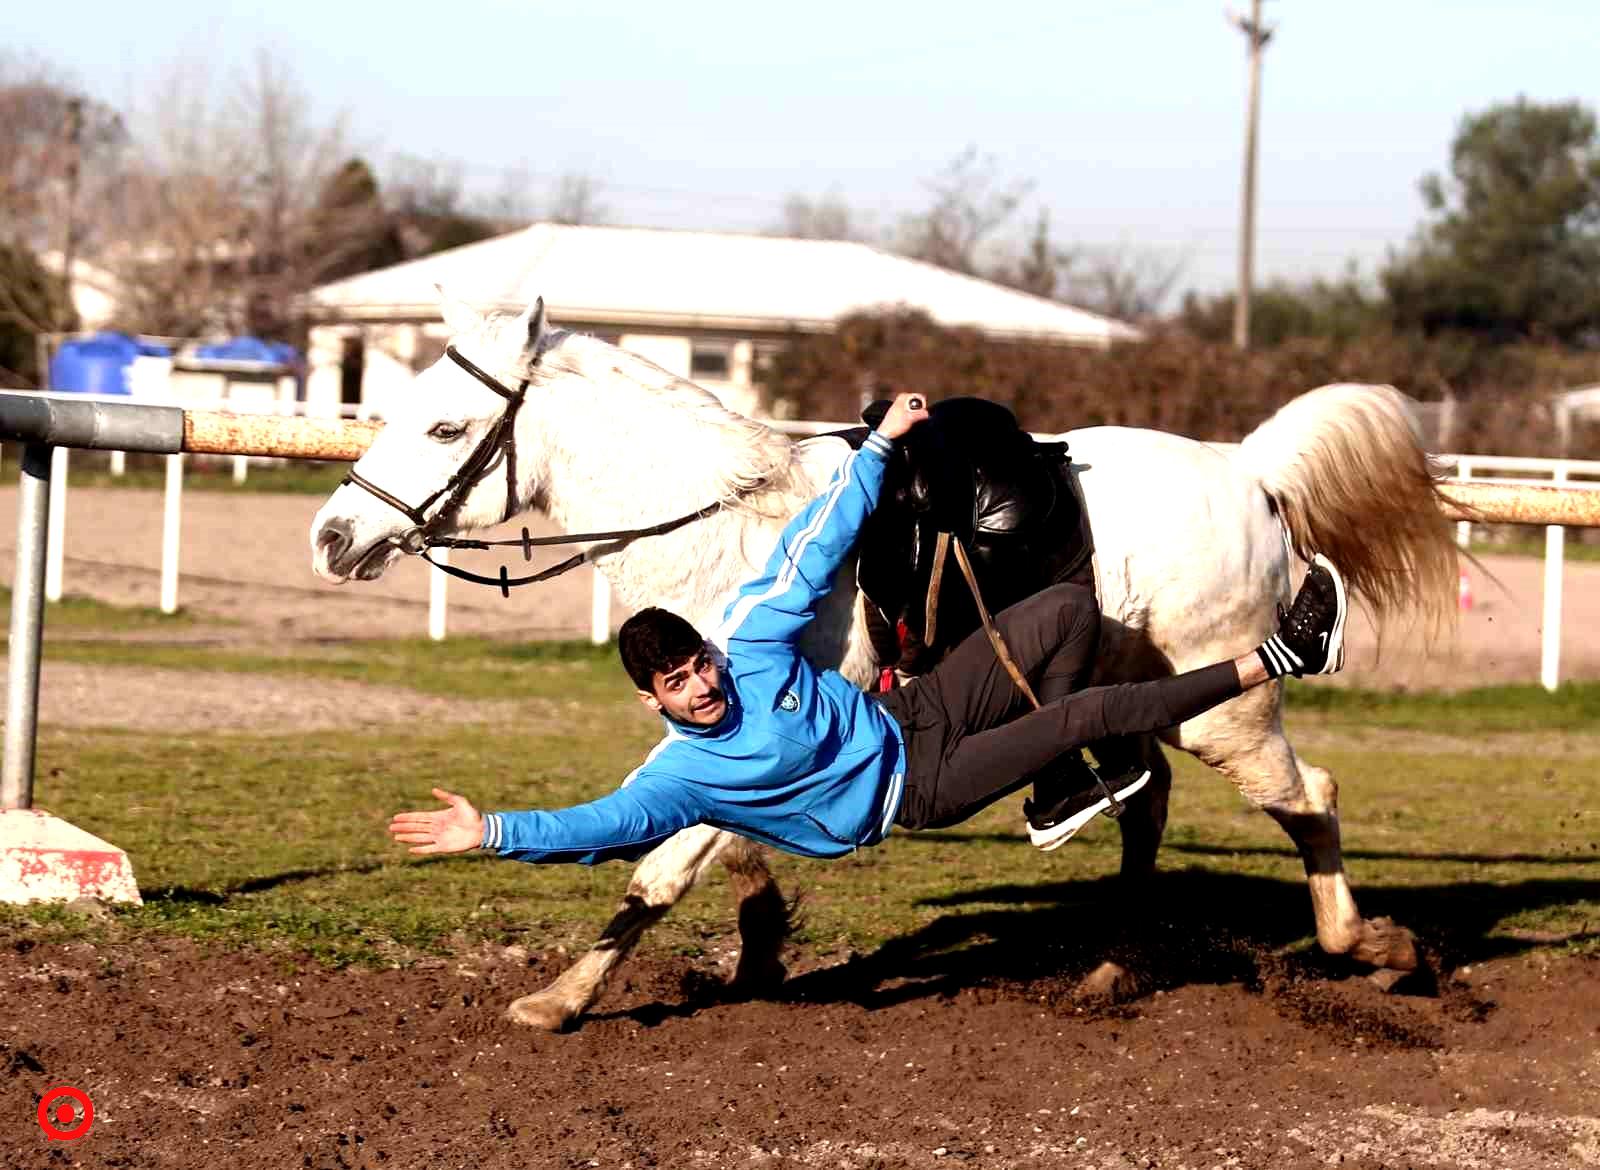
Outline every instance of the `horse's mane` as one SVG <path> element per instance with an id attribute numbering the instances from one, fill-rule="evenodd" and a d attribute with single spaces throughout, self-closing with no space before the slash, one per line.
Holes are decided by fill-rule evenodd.
<path id="1" fill-rule="evenodd" d="M 573 376 L 597 383 L 593 362 L 605 361 L 608 377 L 621 376 L 694 432 L 711 436 L 719 456 L 713 471 L 715 492 L 726 508 L 767 517 L 790 515 L 816 493 L 799 466 L 795 443 L 786 435 L 728 408 L 711 391 L 668 371 L 648 359 L 593 336 L 556 329 L 531 374 L 533 385 Z M 515 318 L 510 314 L 493 314 L 485 323 L 499 341 L 500 326 Z"/>

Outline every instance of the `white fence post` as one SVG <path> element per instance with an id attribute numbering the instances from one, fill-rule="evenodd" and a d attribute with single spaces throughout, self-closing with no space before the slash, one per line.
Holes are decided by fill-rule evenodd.
<path id="1" fill-rule="evenodd" d="M 126 453 L 122 451 L 111 451 L 109 459 L 109 472 L 112 477 L 121 477 L 125 474 L 126 466 Z"/>
<path id="2" fill-rule="evenodd" d="M 160 607 L 163 613 L 174 614 L 178 607 L 179 554 L 181 539 L 183 454 L 170 454 L 166 457 L 163 514 Z"/>
<path id="3" fill-rule="evenodd" d="M 435 641 L 442 641 L 446 638 L 447 616 L 447 587 L 449 579 L 448 574 L 429 567 L 429 600 L 428 629 L 429 637 Z M 442 563 L 449 563 L 449 548 L 438 548 L 434 553 Z"/>
<path id="4" fill-rule="evenodd" d="M 69 459 L 69 447 L 57 446 L 52 449 L 52 466 L 50 475 L 45 596 L 48 602 L 59 602 L 63 595 L 64 535 L 66 507 L 66 495 Z"/>
<path id="5" fill-rule="evenodd" d="M 609 580 L 597 570 L 593 572 L 593 589 L 591 603 L 591 644 L 602 645 L 609 640 L 610 630 L 610 593 Z"/>
<path id="6" fill-rule="evenodd" d="M 249 456 L 235 455 L 233 459 L 232 470 L 232 479 L 235 484 L 243 484 L 247 479 Z"/>
<path id="7" fill-rule="evenodd" d="M 1545 534 L 1546 538 L 1541 649 L 1541 682 L 1545 690 L 1552 692 L 1559 687 L 1559 676 L 1564 574 L 1564 527 L 1551 525 L 1546 527 Z M 1567 477 L 1565 468 L 1556 468 L 1552 480 L 1558 484 L 1566 483 Z"/>

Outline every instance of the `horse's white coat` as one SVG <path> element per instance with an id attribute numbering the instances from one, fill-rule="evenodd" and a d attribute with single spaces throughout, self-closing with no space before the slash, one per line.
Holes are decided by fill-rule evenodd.
<path id="1" fill-rule="evenodd" d="M 542 507 L 567 531 L 612 530 L 653 524 L 723 498 L 730 507 L 668 535 L 617 546 L 597 560 L 624 606 L 662 605 L 709 627 L 740 584 L 760 567 L 789 516 L 821 487 L 846 449 L 838 439 L 797 443 L 723 408 L 713 396 L 639 357 L 587 336 L 559 334 L 530 338 L 533 316 L 482 321 L 455 303 L 449 313 L 463 354 L 514 385 L 535 342 L 547 346 L 515 428 L 520 491 L 513 511 Z M 1284 493 L 1315 493 L 1335 479 L 1382 544 L 1384 516 L 1433 501 L 1369 499 L 1349 470 L 1317 458 L 1327 433 L 1399 412 L 1397 396 L 1386 387 L 1329 387 L 1296 400 L 1292 427 L 1279 423 L 1241 459 L 1179 436 L 1121 428 L 1095 428 L 1066 434 L 1093 522 L 1105 630 L 1098 673 L 1101 681 L 1132 680 L 1191 668 L 1246 652 L 1269 632 L 1298 572 L 1263 481 L 1300 514 L 1316 510 Z M 1405 932 L 1360 919 L 1341 864 L 1335 785 L 1327 771 L 1300 762 L 1282 733 L 1280 685 L 1272 683 L 1163 735 L 1227 775 L 1246 798 L 1280 822 L 1305 855 L 1320 944 L 1380 966 L 1414 962 Z M 586 1008 L 639 933 L 683 894 L 714 860 L 746 878 L 744 890 L 778 903 L 755 847 L 730 833 L 699 826 L 679 834 L 640 862 L 621 910 L 599 945 L 547 990 L 513 1005 L 514 1019 L 559 1027 Z M 427 370 L 358 466 L 362 474 L 407 500 L 420 500 L 442 483 L 504 403 L 447 360 Z M 376 576 L 393 557 L 382 551 L 410 522 L 369 493 L 345 485 L 319 511 L 310 529 L 314 568 L 323 577 Z M 857 617 L 853 577 L 847 568 L 803 646 L 810 658 L 864 684 L 877 668 Z M 1169 772 L 1160 765 L 1150 798 L 1123 818 L 1125 871 L 1150 868 L 1164 823 Z M 496 522 L 506 507 L 504 477 L 490 473 L 470 495 L 452 527 L 464 530 Z M 758 956 L 747 933 L 741 976 L 778 972 L 776 932 Z M 448 444 L 426 437 L 440 419 L 468 424 L 467 434 Z M 350 543 L 331 559 L 326 534 L 331 521 L 349 531 Z M 1413 449 L 1369 452 L 1371 462 L 1421 458 Z"/>

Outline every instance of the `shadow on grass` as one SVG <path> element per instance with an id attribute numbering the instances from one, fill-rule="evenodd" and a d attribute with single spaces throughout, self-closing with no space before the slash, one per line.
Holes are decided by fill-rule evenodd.
<path id="1" fill-rule="evenodd" d="M 220 889 L 181 886 L 161 887 L 144 893 L 144 902 L 213 906 L 225 905 L 233 896 L 254 894 L 301 882 L 345 875 L 364 875 L 389 867 L 393 862 L 378 860 L 359 864 L 288 870 L 280 873 L 254 877 Z"/>
<path id="2" fill-rule="evenodd" d="M 1340 855 L 1346 859 L 1418 862 L 1446 862 L 1489 865 L 1498 864 L 1520 864 L 1600 867 L 1600 852 L 1536 853 L 1511 852 L 1499 853 L 1427 852 L 1415 850 L 1376 850 L 1344 847 Z M 1174 842 L 1169 840 L 1162 843 L 1160 852 L 1202 856 L 1249 856 L 1297 858 L 1298 853 L 1292 844 L 1265 846 Z M 949 843 L 1015 844 L 1020 839 L 1018 834 L 1010 832 L 963 832 L 940 830 L 936 833 L 905 833 L 906 838 Z"/>

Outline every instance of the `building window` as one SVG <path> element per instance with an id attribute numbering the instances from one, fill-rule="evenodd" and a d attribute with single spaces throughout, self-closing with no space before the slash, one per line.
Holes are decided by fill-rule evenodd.
<path id="1" fill-rule="evenodd" d="M 732 342 L 695 340 L 691 345 L 690 377 L 694 380 L 706 379 L 727 381 L 731 374 Z"/>
<path id="2" fill-rule="evenodd" d="M 356 407 L 362 403 L 362 385 L 365 361 L 365 346 L 363 336 L 349 336 L 344 339 L 340 365 L 340 401 L 343 406 Z"/>

